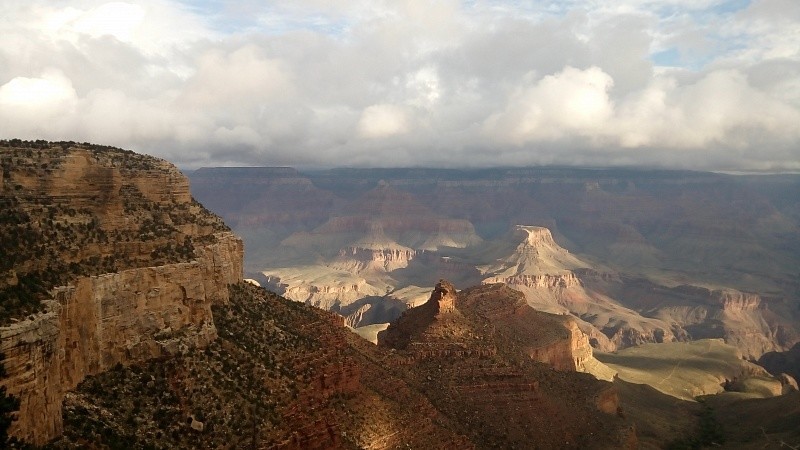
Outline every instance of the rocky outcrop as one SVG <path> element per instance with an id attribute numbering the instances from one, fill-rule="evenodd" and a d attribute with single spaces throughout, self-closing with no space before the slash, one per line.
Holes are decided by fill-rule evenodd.
<path id="1" fill-rule="evenodd" d="M 398 319 L 390 324 L 388 328 L 378 334 L 378 345 L 398 349 L 405 349 L 412 345 L 418 357 L 427 357 L 435 354 L 439 356 L 442 352 L 433 349 L 433 347 L 441 347 L 448 351 L 454 348 L 447 339 L 442 337 L 436 328 L 431 326 L 435 320 L 442 322 L 446 319 L 454 319 L 458 322 L 464 322 L 456 309 L 456 288 L 446 280 L 440 280 L 436 286 L 427 302 L 417 307 L 404 312 Z M 470 326 L 462 324 L 462 328 Z M 446 317 L 453 314 L 455 317 Z M 462 329 L 457 333 L 463 333 Z"/>
<path id="2" fill-rule="evenodd" d="M 536 311 L 528 305 L 521 294 L 501 284 L 479 286 L 457 293 L 454 286 L 446 280 L 440 280 L 426 303 L 405 312 L 384 331 L 378 334 L 378 345 L 399 349 L 409 349 L 415 358 L 448 357 L 474 355 L 491 355 L 497 353 L 497 348 L 487 344 L 485 327 L 491 326 L 500 334 L 519 342 L 519 351 L 532 360 L 547 364 L 560 371 L 593 373 L 598 378 L 610 380 L 614 373 L 594 359 L 588 336 L 580 330 L 575 320 L 567 316 L 559 316 Z"/>
<path id="3" fill-rule="evenodd" d="M 445 280 L 440 280 L 437 284 L 433 292 L 429 301 L 435 317 L 439 317 L 443 314 L 453 312 L 456 308 L 457 291 L 453 285 Z"/>
<path id="4" fill-rule="evenodd" d="M 423 379 L 423 385 L 435 404 L 464 418 L 477 429 L 501 429 L 504 436 L 525 436 L 546 417 L 545 434 L 558 427 L 559 444 L 540 434 L 525 438 L 529 443 L 535 440 L 548 448 L 576 445 L 571 437 L 587 430 L 564 432 L 561 427 L 576 420 L 585 425 L 589 416 L 608 423 L 615 430 L 619 423 L 619 398 L 613 385 L 575 372 L 605 367 L 593 358 L 587 337 L 578 328 L 574 320 L 537 311 L 528 306 L 523 295 L 502 284 L 482 285 L 457 292 L 452 284 L 441 279 L 427 302 L 405 312 L 385 330 L 378 334 L 378 346 L 395 349 L 393 354 L 407 359 L 408 371 Z M 614 438 L 616 448 L 635 448 L 635 433 L 629 430 Z M 551 414 L 565 419 L 556 424 L 549 418 Z M 586 441 L 576 447 L 593 448 L 594 443 Z M 580 392 L 580 399 L 566 400 L 574 392 Z M 490 446 L 509 447 L 498 442 Z"/>

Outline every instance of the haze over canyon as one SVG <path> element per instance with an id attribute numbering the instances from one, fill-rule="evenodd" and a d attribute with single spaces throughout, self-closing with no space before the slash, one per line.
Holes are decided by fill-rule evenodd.
<path id="1" fill-rule="evenodd" d="M 609 351 L 643 343 L 719 338 L 740 349 L 747 359 L 756 360 L 766 353 L 787 351 L 800 339 L 798 297 L 800 176 L 735 176 L 698 172 L 538 168 L 467 170 L 413 169 L 343 169 L 302 173 L 289 168 L 213 168 L 190 172 L 194 194 L 206 205 L 221 215 L 247 242 L 246 272 L 290 298 L 341 313 L 354 328 L 390 322 L 403 310 L 422 302 L 440 277 L 462 285 L 504 283 L 524 293 L 529 304 L 543 311 L 572 315 L 598 350 Z"/>

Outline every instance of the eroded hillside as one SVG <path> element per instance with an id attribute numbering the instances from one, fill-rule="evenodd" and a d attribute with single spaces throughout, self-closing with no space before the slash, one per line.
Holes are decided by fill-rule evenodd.
<path id="1" fill-rule="evenodd" d="M 340 316 L 282 298 L 250 284 L 231 285 L 230 303 L 212 307 L 220 337 L 204 349 L 190 349 L 174 356 L 114 369 L 86 380 L 66 399 L 64 410 L 66 429 L 64 438 L 55 443 L 55 448 L 78 448 L 86 445 L 137 448 L 255 447 L 260 448 L 475 448 L 517 447 L 564 448 L 631 448 L 637 439 L 629 421 L 619 417 L 619 405 L 613 386 L 585 374 L 552 370 L 549 365 L 531 360 L 507 334 L 476 336 L 469 343 L 451 336 L 449 347 L 460 347 L 459 352 L 399 351 L 376 347 L 346 330 Z M 474 290 L 470 301 L 499 304 L 500 309 L 520 299 L 511 291 L 490 287 Z M 563 325 L 553 322 L 519 338 L 526 341 L 540 334 L 563 333 Z M 462 324 L 479 328 L 484 323 L 477 316 L 464 318 Z"/>
<path id="2" fill-rule="evenodd" d="M 453 419 L 443 416 L 417 389 L 391 371 L 383 361 L 391 356 L 376 351 L 375 347 L 348 331 L 339 316 L 280 298 L 262 289 L 246 284 L 231 286 L 230 303 L 212 308 L 220 337 L 204 349 L 193 349 L 170 357 L 128 367 L 119 367 L 83 382 L 66 400 L 64 410 L 66 428 L 64 438 L 54 444 L 54 448 L 113 447 L 138 448 L 270 448 L 293 449 L 322 448 L 394 448 L 406 445 L 416 448 L 470 448 L 475 444 L 454 430 Z"/>

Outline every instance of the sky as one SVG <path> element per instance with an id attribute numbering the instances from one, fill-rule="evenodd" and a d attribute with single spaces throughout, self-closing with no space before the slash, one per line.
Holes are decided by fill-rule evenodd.
<path id="1" fill-rule="evenodd" d="M 0 138 L 68 140 L 117 146 L 165 158 L 186 169 L 207 166 L 381 167 L 474 167 L 550 165 L 599 166 L 637 166 L 726 171 L 800 172 L 800 0 L 541 0 L 519 1 L 489 0 L 242 0 L 135 0 L 110 2 L 94 0 L 3 0 L 0 4 Z"/>

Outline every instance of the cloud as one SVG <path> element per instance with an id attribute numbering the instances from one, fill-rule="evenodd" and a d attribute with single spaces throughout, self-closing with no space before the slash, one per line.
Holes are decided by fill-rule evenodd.
<path id="1" fill-rule="evenodd" d="M 195 71 L 185 84 L 179 101 L 188 107 L 213 110 L 222 107 L 232 107 L 239 108 L 249 113 L 253 106 L 271 102 L 275 99 L 291 96 L 293 89 L 291 69 L 280 59 L 271 58 L 258 46 L 248 44 L 239 48 L 229 49 L 221 49 L 215 48 L 201 53 L 196 59 Z"/>
<path id="2" fill-rule="evenodd" d="M 800 15 L 800 3 L 790 0 L 753 0 L 745 3 L 716 0 L 520 2 L 497 0 L 426 2 L 420 0 L 328 2 L 317 0 L 188 3 L 175 0 L 78 0 L 67 5 L 40 0 L 9 0 L 0 6 L 0 137 L 88 140 L 152 153 L 188 167 L 219 164 L 292 165 L 426 165 L 457 166 L 553 164 L 610 165 L 639 164 L 726 170 L 800 170 Z"/>
<path id="3" fill-rule="evenodd" d="M 386 137 L 406 132 L 408 129 L 408 120 L 404 111 L 395 105 L 383 104 L 378 105 L 371 105 L 364 110 L 358 124 L 358 132 L 361 137 L 372 139 Z"/>
<path id="4" fill-rule="evenodd" d="M 604 126 L 613 113 L 613 106 L 608 96 L 608 91 L 614 84 L 610 76 L 597 67 L 581 70 L 571 67 L 567 67 L 561 72 L 543 77 L 531 86 L 523 86 L 511 96 L 504 112 L 490 116 L 486 123 L 487 132 L 501 141 L 511 142 L 520 145 L 543 140 L 552 141 L 568 135 L 593 136 L 601 134 Z"/>
<path id="5" fill-rule="evenodd" d="M 78 100 L 77 95 L 70 81 L 58 70 L 52 69 L 46 71 L 38 77 L 14 77 L 0 87 L 0 130 L 15 130 L 22 136 L 26 138 L 34 138 L 39 135 L 46 137 L 52 136 L 53 122 L 71 116 L 75 113 Z"/>
<path id="6" fill-rule="evenodd" d="M 36 78 L 16 77 L 0 87 L 0 103 L 8 108 L 28 109 L 39 112 L 49 108 L 56 108 L 75 100 L 76 94 L 70 81 L 57 70 L 47 72 Z"/>

